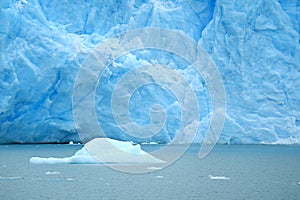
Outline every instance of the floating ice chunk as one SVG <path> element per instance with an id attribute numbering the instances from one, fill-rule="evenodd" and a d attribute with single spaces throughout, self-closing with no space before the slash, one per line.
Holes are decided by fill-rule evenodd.
<path id="1" fill-rule="evenodd" d="M 71 141 L 67 144 L 70 145 L 83 145 L 80 143 L 76 143 L 72 141 Z"/>
<path id="2" fill-rule="evenodd" d="M 118 163 L 163 163 L 165 162 L 149 154 L 141 149 L 140 145 L 133 145 L 129 142 L 125 142 L 111 139 L 107 138 L 96 138 L 85 144 L 83 148 L 77 151 L 74 155 L 70 157 L 58 158 L 52 157 L 48 158 L 36 157 L 30 157 L 30 163 L 35 164 L 88 164 L 111 163 L 109 164 Z"/>
<path id="3" fill-rule="evenodd" d="M 230 178 L 229 177 L 221 176 L 215 176 L 209 175 L 209 178 L 212 180 L 229 180 Z"/>
<path id="4" fill-rule="evenodd" d="M 158 179 L 163 179 L 165 177 L 161 176 L 159 176 L 159 175 L 155 177 Z"/>
<path id="5" fill-rule="evenodd" d="M 47 175 L 57 175 L 61 173 L 56 171 L 50 172 L 52 171 L 48 171 L 44 173 Z"/>
<path id="6" fill-rule="evenodd" d="M 24 179 L 24 177 L 1 177 L 0 175 L 0 180 L 15 180 Z"/>

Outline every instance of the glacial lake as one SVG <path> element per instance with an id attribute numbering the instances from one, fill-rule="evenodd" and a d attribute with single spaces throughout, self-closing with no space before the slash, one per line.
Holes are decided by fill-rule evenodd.
<path id="1" fill-rule="evenodd" d="M 29 163 L 29 159 L 34 156 L 47 157 L 64 157 L 73 155 L 83 145 L 40 144 L 36 145 L 0 145 L 0 200 L 14 200 L 56 199 L 60 200 L 79 199 L 158 199 L 210 200 L 225 199 L 296 199 L 300 199 L 300 146 L 270 145 L 217 145 L 209 155 L 202 160 L 198 158 L 199 145 L 193 145 L 185 152 L 183 156 L 171 165 L 161 170 L 144 174 L 133 174 L 117 171 L 104 165 L 92 164 L 71 164 L 37 165 Z M 143 149 L 150 150 L 157 147 L 154 145 L 143 145 Z"/>

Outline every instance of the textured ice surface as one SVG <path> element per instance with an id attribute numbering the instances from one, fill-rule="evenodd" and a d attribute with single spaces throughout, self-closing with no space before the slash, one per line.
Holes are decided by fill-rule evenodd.
<path id="1" fill-rule="evenodd" d="M 74 1 L 47 0 L 43 1 L 32 0 L 1 0 L 0 16 L 0 143 L 21 142 L 60 142 L 79 141 L 72 115 L 72 91 L 76 73 L 86 57 L 96 46 L 107 38 L 128 30 L 145 27 L 160 27 L 179 31 L 190 37 L 200 44 L 214 60 L 223 78 L 227 97 L 227 112 L 225 125 L 219 143 L 300 143 L 300 91 L 299 20 L 300 6 L 297 0 L 284 1 L 280 0 L 250 0 L 240 1 L 236 0 L 220 1 L 216 0 L 198 1 L 161 1 L 157 0 L 131 1 L 78 0 Z M 142 126 L 150 122 L 148 112 L 153 103 L 158 103 L 167 108 L 168 118 L 165 126 L 162 131 L 153 137 L 144 139 L 131 137 L 119 129 L 113 119 L 109 104 L 113 86 L 130 69 L 143 63 L 158 63 L 168 66 L 181 73 L 192 85 L 197 95 L 200 110 L 199 123 L 200 127 L 194 142 L 201 142 L 208 128 L 211 110 L 210 101 L 205 82 L 184 61 L 166 52 L 154 51 L 144 51 L 129 54 L 115 61 L 114 66 L 110 66 L 100 81 L 96 96 L 96 108 L 100 123 L 107 136 L 112 138 L 137 142 L 168 142 L 173 138 L 180 121 L 180 110 L 172 93 L 155 85 L 142 87 L 131 97 L 130 112 L 132 119 Z"/>

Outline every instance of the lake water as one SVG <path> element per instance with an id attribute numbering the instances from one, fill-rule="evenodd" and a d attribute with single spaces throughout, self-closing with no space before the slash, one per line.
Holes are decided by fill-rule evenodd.
<path id="1" fill-rule="evenodd" d="M 119 172 L 103 165 L 74 164 L 40 165 L 29 164 L 29 160 L 31 156 L 50 157 L 63 157 L 73 155 L 82 145 L 47 145 L 0 145 L 0 200 L 7 200 L 63 199 L 145 199 L 202 199 L 206 200 L 229 199 L 281 199 L 285 200 L 300 199 L 300 146 L 241 145 L 217 145 L 207 157 L 201 160 L 198 159 L 199 145 L 192 145 L 186 153 L 178 160 L 167 168 L 146 174 L 132 174 Z M 147 145 L 143 149 L 150 149 L 156 147 Z"/>

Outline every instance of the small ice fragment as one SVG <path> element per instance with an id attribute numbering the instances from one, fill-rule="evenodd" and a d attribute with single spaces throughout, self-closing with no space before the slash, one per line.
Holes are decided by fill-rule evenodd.
<path id="1" fill-rule="evenodd" d="M 70 141 L 69 144 L 72 145 L 75 143 L 72 141 Z"/>
<path id="2" fill-rule="evenodd" d="M 71 178 L 67 178 L 64 180 L 69 181 L 75 181 L 75 179 Z"/>
<path id="3" fill-rule="evenodd" d="M 44 173 L 47 175 L 57 175 L 61 173 L 56 171 L 50 172 L 52 171 L 48 171 Z"/>
<path id="4" fill-rule="evenodd" d="M 300 181 L 299 180 L 298 185 L 300 185 Z"/>
<path id="5" fill-rule="evenodd" d="M 0 175 L 0 180 L 15 180 L 24 179 L 24 177 L 1 177 Z"/>
<path id="6" fill-rule="evenodd" d="M 209 178 L 212 180 L 229 180 L 230 178 L 229 177 L 221 176 L 215 176 L 209 175 Z"/>
<path id="7" fill-rule="evenodd" d="M 158 179 L 163 179 L 165 177 L 161 176 L 159 176 L 159 175 L 155 177 Z"/>

